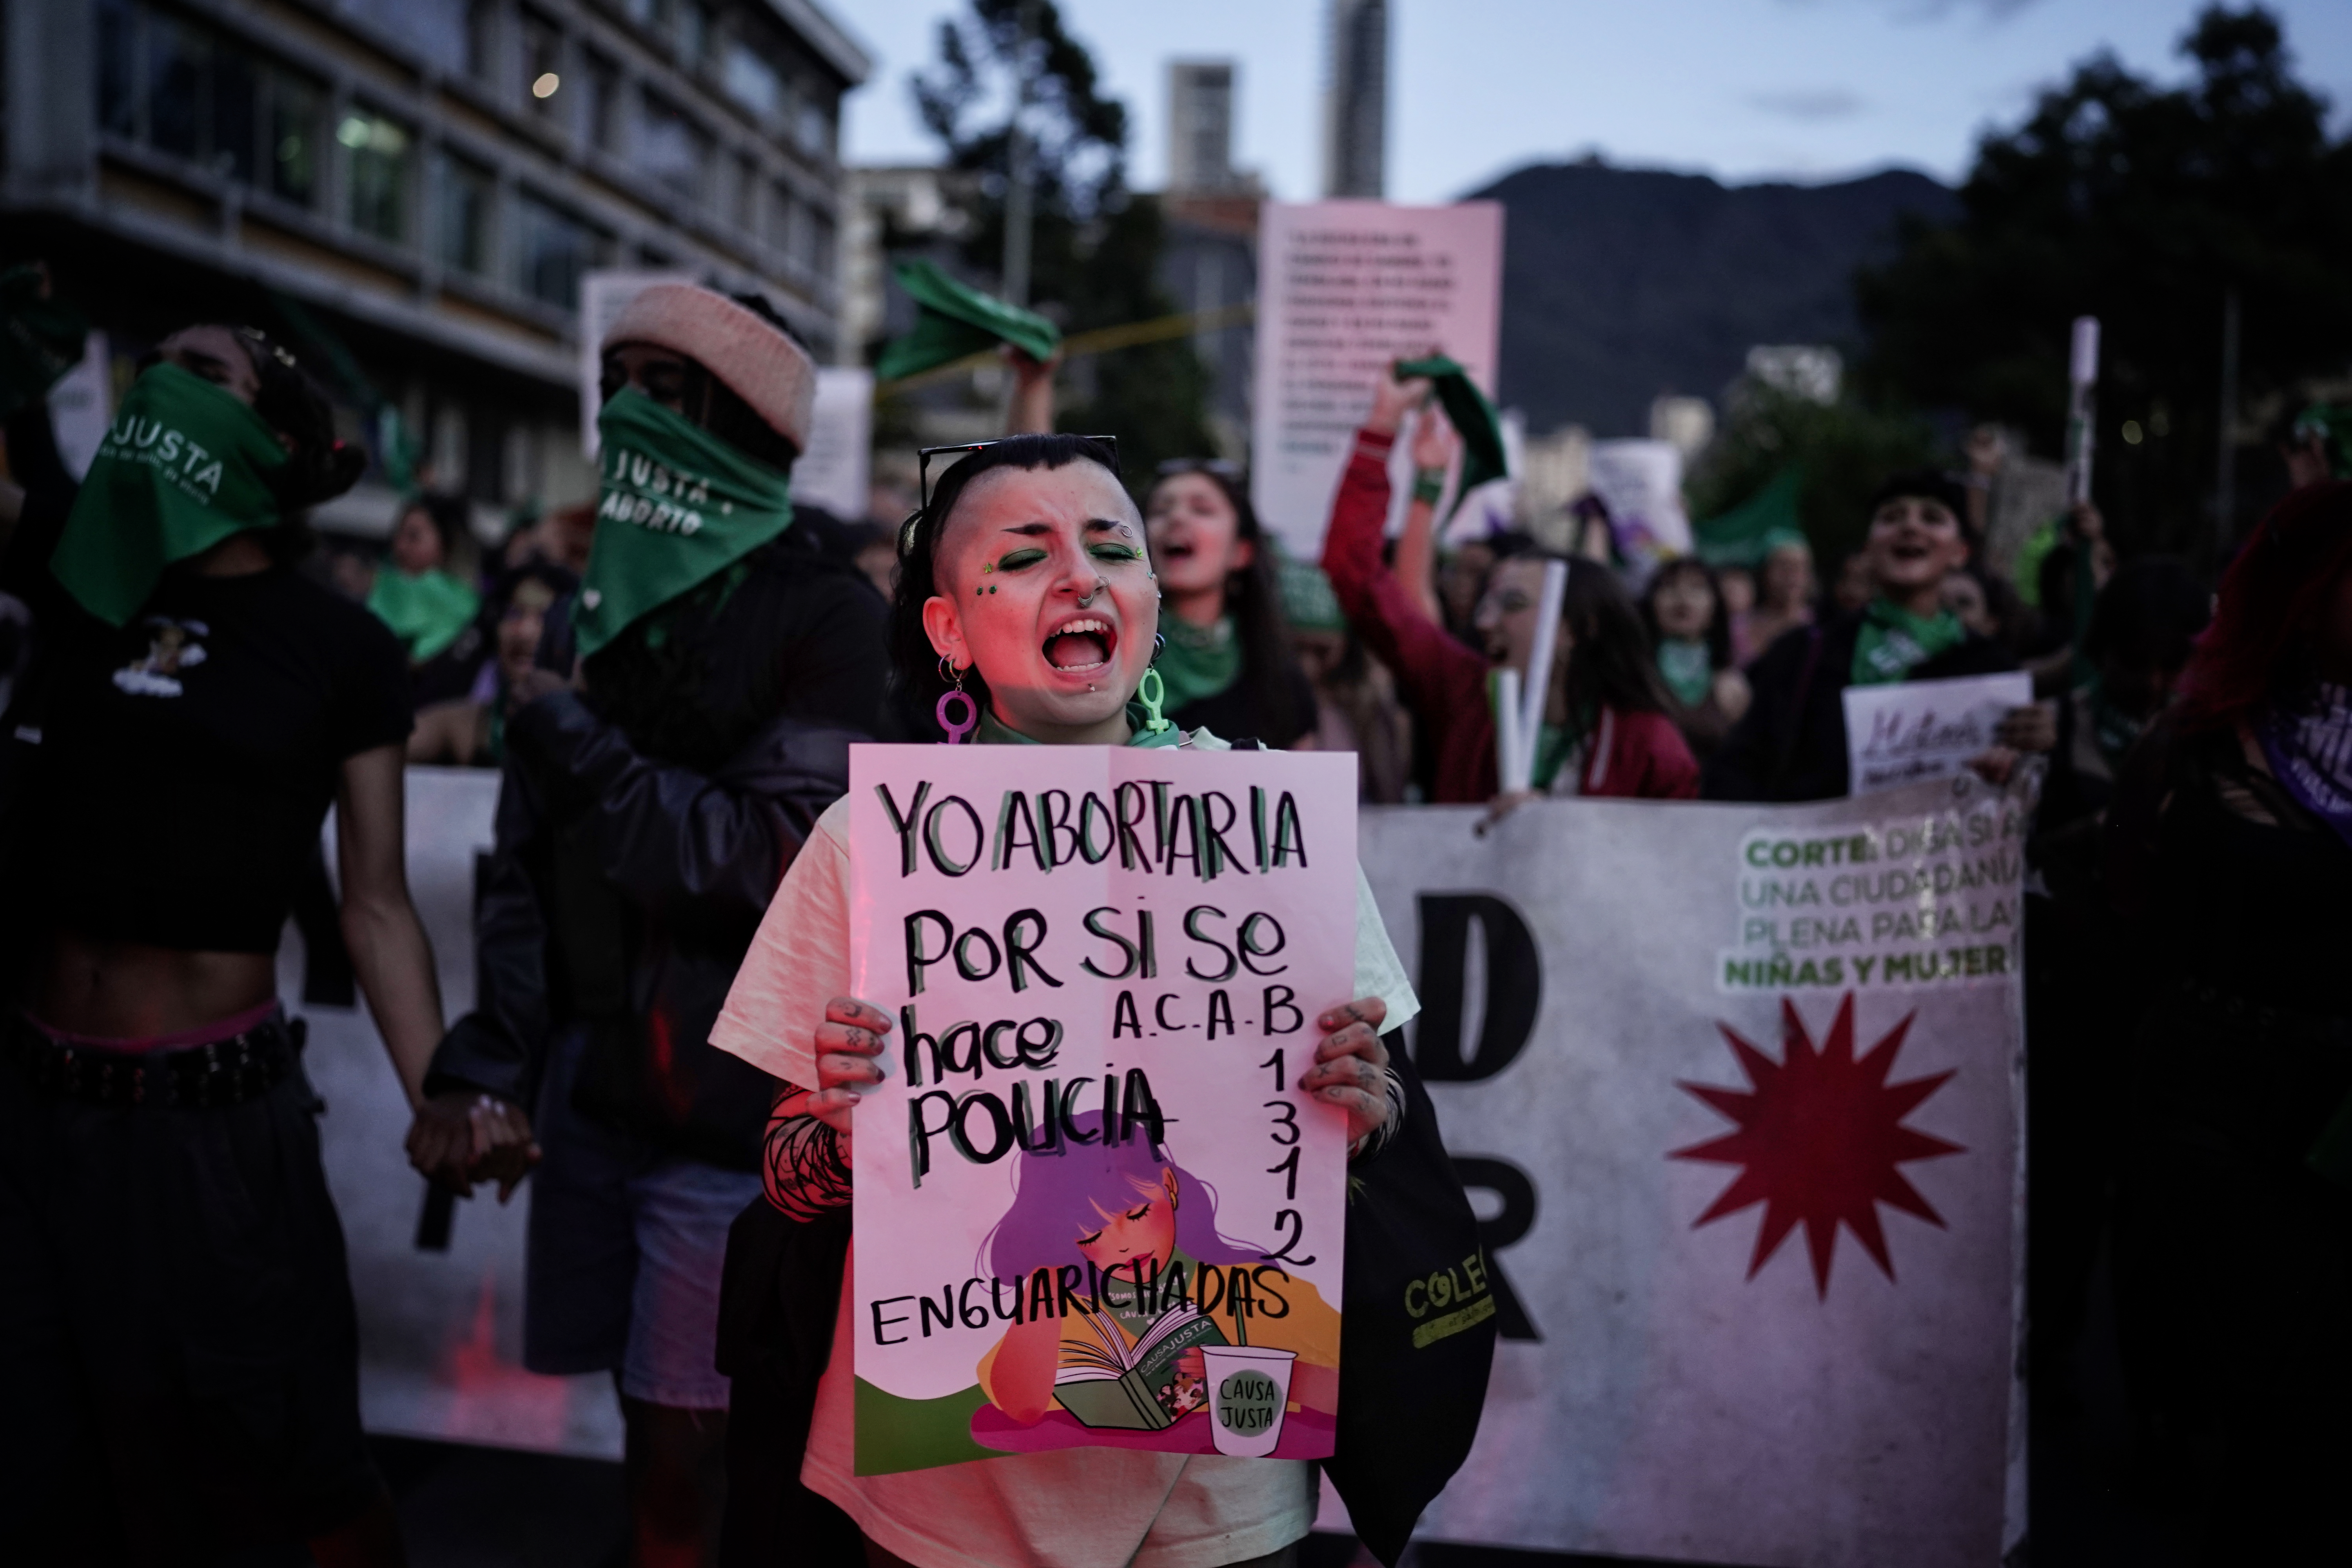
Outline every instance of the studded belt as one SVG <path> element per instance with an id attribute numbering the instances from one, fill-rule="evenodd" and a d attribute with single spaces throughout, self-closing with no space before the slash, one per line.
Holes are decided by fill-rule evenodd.
<path id="1" fill-rule="evenodd" d="M 6 1054 L 17 1063 L 36 1089 L 61 1098 L 100 1106 L 214 1108 L 232 1106 L 262 1097 L 296 1069 L 305 1031 L 304 1020 L 287 1020 L 281 1013 L 236 1034 L 196 1046 L 131 1052 L 58 1040 L 19 1015 L 5 1028 Z"/>

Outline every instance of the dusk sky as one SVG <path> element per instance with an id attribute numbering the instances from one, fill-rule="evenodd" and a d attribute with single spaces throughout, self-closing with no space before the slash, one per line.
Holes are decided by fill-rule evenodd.
<path id="1" fill-rule="evenodd" d="M 1707 173 L 1735 183 L 1782 177 L 1812 183 L 1899 164 L 1954 181 L 1965 172 L 1984 127 L 2012 122 L 2073 63 L 2104 47 L 2137 70 L 2176 79 L 2183 69 L 2174 47 L 2200 6 L 2189 0 L 1393 0 L 1388 195 L 1407 203 L 1451 200 L 1513 167 L 1598 151 L 1612 163 Z M 1242 63 L 1235 162 L 1262 172 L 1276 196 L 1299 200 L 1318 195 L 1322 0 L 1061 0 L 1062 12 L 1135 117 L 1129 177 L 1141 188 L 1165 180 L 1165 62 L 1172 58 L 1230 57 Z M 844 142 L 853 163 L 924 162 L 938 154 L 913 111 L 908 76 L 933 58 L 938 21 L 964 10 L 948 0 L 830 0 L 829 7 L 877 58 L 875 77 L 848 100 Z M 2352 101 L 2352 5 L 2344 0 L 2286 0 L 2277 5 L 2302 76 L 2330 94 L 2340 134 Z"/>

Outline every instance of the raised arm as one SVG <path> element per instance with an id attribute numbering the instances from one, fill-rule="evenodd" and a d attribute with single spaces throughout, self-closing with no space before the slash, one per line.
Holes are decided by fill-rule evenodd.
<path id="1" fill-rule="evenodd" d="M 1436 509 L 1458 443 L 1444 416 L 1433 404 L 1423 407 L 1416 420 L 1411 448 L 1415 470 L 1415 483 L 1393 559 L 1392 574 L 1429 621 L 1442 624 L 1444 617 L 1436 586 Z"/>
<path id="2" fill-rule="evenodd" d="M 1367 647 L 1392 671 L 1416 714 L 1443 728 L 1461 690 L 1482 680 L 1486 660 L 1448 634 L 1381 562 L 1381 551 L 1390 496 L 1386 467 L 1399 421 L 1425 381 L 1397 382 L 1392 375 L 1384 381 L 1343 472 L 1326 537 L 1322 563 L 1344 614 Z"/>

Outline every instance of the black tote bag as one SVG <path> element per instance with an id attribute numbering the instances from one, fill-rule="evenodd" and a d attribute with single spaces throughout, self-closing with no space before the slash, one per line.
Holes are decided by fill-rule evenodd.
<path id="1" fill-rule="evenodd" d="M 1445 1149 L 1434 1107 L 1402 1047 L 1401 1035 L 1390 1036 L 1391 1061 L 1405 1090 L 1406 1120 L 1386 1149 L 1350 1165 L 1344 1274 L 1340 1392 L 1334 1455 L 1323 1466 L 1349 1511 L 1358 1537 L 1382 1563 L 1394 1568 L 1422 1513 L 1467 1457 L 1481 1417 L 1497 1333 L 1496 1300 L 1475 1216 Z"/>

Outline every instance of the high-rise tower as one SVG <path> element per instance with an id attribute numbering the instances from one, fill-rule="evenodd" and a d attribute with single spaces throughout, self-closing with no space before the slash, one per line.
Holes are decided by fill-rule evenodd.
<path id="1" fill-rule="evenodd" d="M 1385 105 L 1388 60 L 1388 7 L 1385 0 L 1330 0 L 1325 96 L 1324 194 L 1328 196 L 1381 198 L 1384 194 Z"/>
<path id="2" fill-rule="evenodd" d="M 1232 165 L 1233 93 L 1235 68 L 1231 60 L 1177 60 L 1169 63 L 1170 117 L 1168 187 L 1172 193 L 1223 193 L 1236 183 Z"/>

